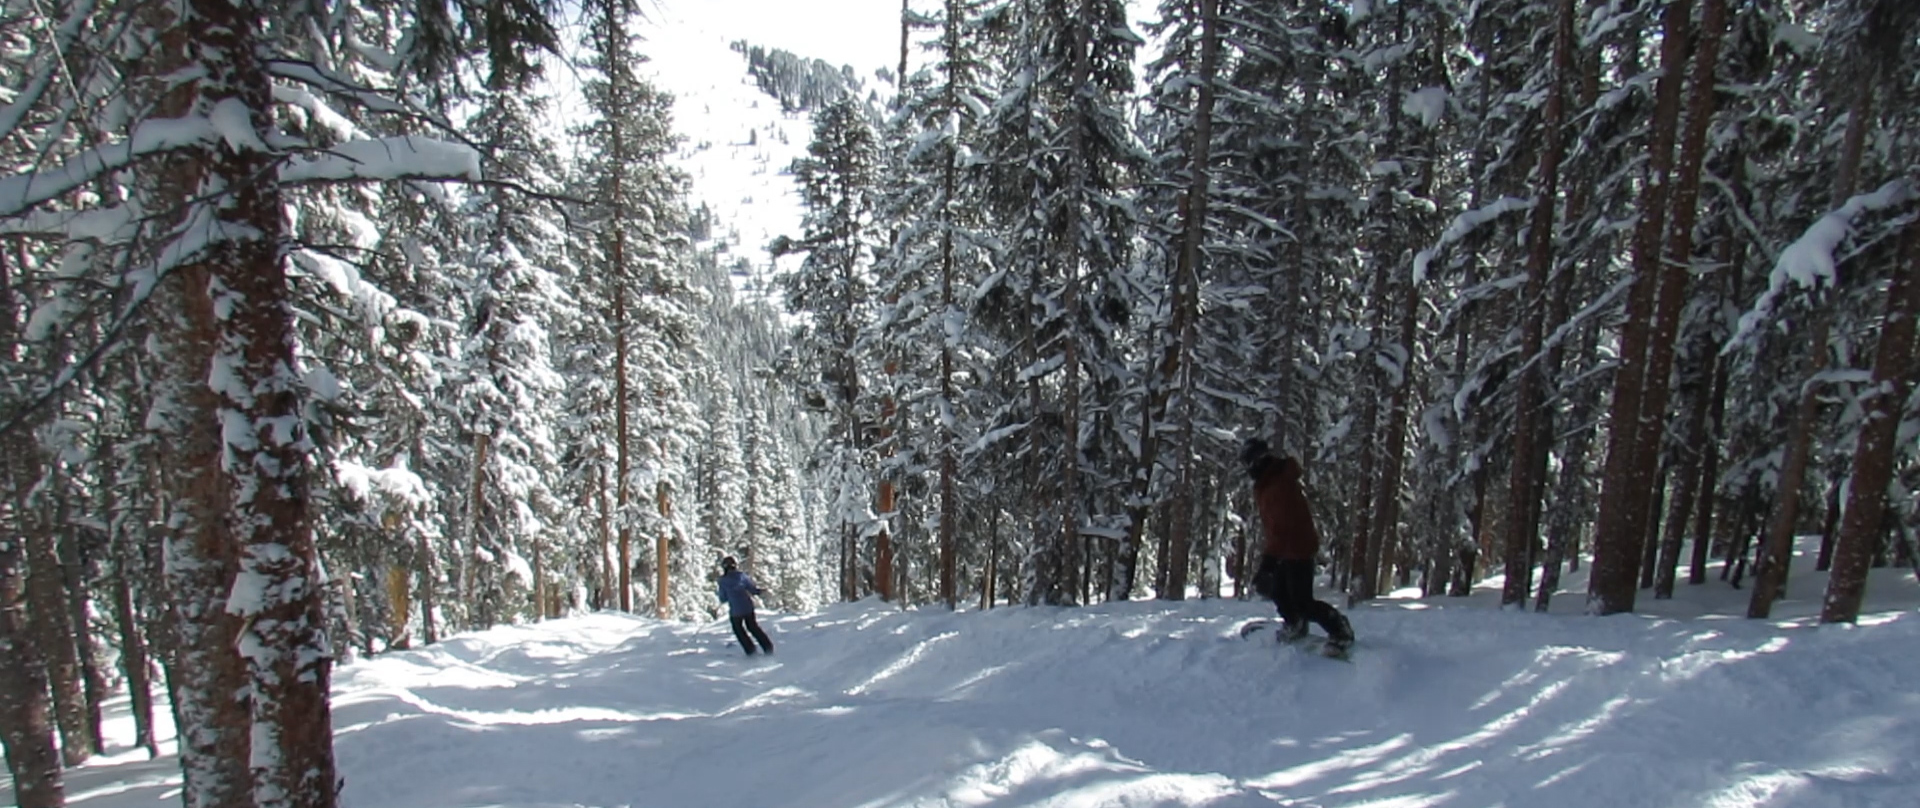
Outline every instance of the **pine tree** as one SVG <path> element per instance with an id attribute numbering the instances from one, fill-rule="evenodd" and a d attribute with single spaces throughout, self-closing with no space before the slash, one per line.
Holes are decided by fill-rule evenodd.
<path id="1" fill-rule="evenodd" d="M 818 118 L 808 157 L 797 160 L 792 168 L 805 210 L 800 238 L 776 241 L 774 255 L 805 252 L 796 269 L 779 277 L 788 310 L 806 314 L 808 319 L 796 341 L 805 372 L 812 380 L 805 394 L 810 405 L 826 411 L 835 431 L 821 449 L 839 490 L 835 502 L 841 537 L 841 590 L 851 600 L 863 578 L 885 598 L 892 578 L 885 566 L 888 513 L 875 513 L 878 498 L 858 493 L 879 476 L 872 456 L 882 424 L 878 372 L 880 344 L 863 340 L 876 312 L 874 254 L 879 236 L 873 223 L 879 154 L 876 134 L 856 102 L 845 98 L 831 103 Z M 876 538 L 872 568 L 860 563 L 865 538 Z"/>

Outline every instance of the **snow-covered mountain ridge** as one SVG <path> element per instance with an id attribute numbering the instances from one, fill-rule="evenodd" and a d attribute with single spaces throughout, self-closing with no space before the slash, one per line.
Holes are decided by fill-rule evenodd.
<path id="1" fill-rule="evenodd" d="M 690 178 L 692 207 L 706 206 L 716 217 L 715 242 L 763 274 L 769 263 L 766 246 L 777 236 L 798 234 L 802 210 L 794 181 L 786 168 L 805 152 L 814 128 L 809 113 L 786 111 L 749 76 L 747 56 L 735 49 L 735 42 L 781 50 L 847 67 L 873 87 L 880 84 L 873 73 L 898 61 L 899 3 L 871 0 L 801 3 L 776 0 L 665 0 L 643 29 L 647 78 L 674 96 L 673 128 L 683 139 L 674 161 Z"/>

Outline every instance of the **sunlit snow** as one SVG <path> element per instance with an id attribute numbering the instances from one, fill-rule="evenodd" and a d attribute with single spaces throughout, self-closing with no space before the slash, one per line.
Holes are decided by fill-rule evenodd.
<path id="1" fill-rule="evenodd" d="M 1554 615 L 1494 610 L 1500 580 L 1484 581 L 1473 598 L 1413 600 L 1411 591 L 1350 610 L 1361 640 L 1352 665 L 1236 634 L 1242 620 L 1271 613 L 1263 604 L 1231 600 L 1116 603 L 1084 608 L 904 609 L 871 600 L 807 614 L 762 613 L 780 651 L 771 658 L 746 658 L 722 621 L 681 624 L 606 612 L 457 636 L 425 649 L 381 654 L 337 669 L 333 712 L 344 805 L 419 808 L 590 806 L 849 808 L 860 806 L 1557 806 L 1907 806 L 1920 783 L 1919 590 L 1909 569 L 1874 569 L 1868 613 L 1859 627 L 1813 626 L 1824 577 L 1804 554 L 1773 622 L 1741 619 L 1747 592 L 1712 578 L 1669 601 L 1642 600 L 1646 615 L 1580 617 L 1584 575 L 1570 575 Z M 124 698 L 110 704 L 110 753 L 68 774 L 69 804 L 81 808 L 133 808 L 177 804 L 179 779 L 169 736 L 158 761 L 132 749 Z"/>

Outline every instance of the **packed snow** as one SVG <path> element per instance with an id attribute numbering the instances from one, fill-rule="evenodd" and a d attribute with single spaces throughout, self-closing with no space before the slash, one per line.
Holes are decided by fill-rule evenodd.
<path id="1" fill-rule="evenodd" d="M 1774 621 L 1739 619 L 1746 595 L 1716 577 L 1670 601 L 1642 601 L 1646 615 L 1578 617 L 1582 575 L 1572 576 L 1554 614 L 1492 609 L 1500 581 L 1486 581 L 1472 599 L 1416 599 L 1410 591 L 1350 610 L 1360 639 L 1351 663 L 1321 658 L 1236 629 L 1270 608 L 1233 599 L 1115 603 L 1083 608 L 906 609 L 870 600 L 806 614 L 761 613 L 777 647 L 774 657 L 745 657 L 722 620 L 695 625 L 605 612 L 457 636 L 425 649 L 386 653 L 337 668 L 333 711 L 345 806 L 408 808 L 592 806 L 845 807 L 858 806 L 1593 806 L 1907 806 L 1920 783 L 1920 592 L 1909 569 L 1874 569 L 1869 613 L 1858 626 L 1814 626 L 1824 576 L 1804 556 Z M 83 808 L 141 808 L 178 803 L 179 775 L 171 754 L 152 761 L 128 746 L 133 732 L 121 700 L 109 728 L 117 749 L 68 775 L 69 804 Z"/>

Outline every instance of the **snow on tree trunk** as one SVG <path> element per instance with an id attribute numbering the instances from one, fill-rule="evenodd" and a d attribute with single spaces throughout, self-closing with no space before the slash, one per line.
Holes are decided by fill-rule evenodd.
<path id="1" fill-rule="evenodd" d="M 284 206 L 273 171 L 277 156 L 264 149 L 271 89 L 258 52 L 264 11 L 253 3 L 192 0 L 162 36 L 161 60 L 196 76 L 165 92 L 162 114 L 212 116 L 222 137 L 173 151 L 152 173 L 153 210 L 180 211 L 175 241 L 161 256 L 179 261 L 160 284 L 153 345 L 160 365 L 153 414 L 169 458 L 175 515 L 166 568 L 177 634 L 173 668 L 188 808 L 243 806 L 332 806 L 335 786 L 327 696 L 332 653 L 324 633 L 323 592 L 307 510 L 309 471 L 284 250 Z"/>

